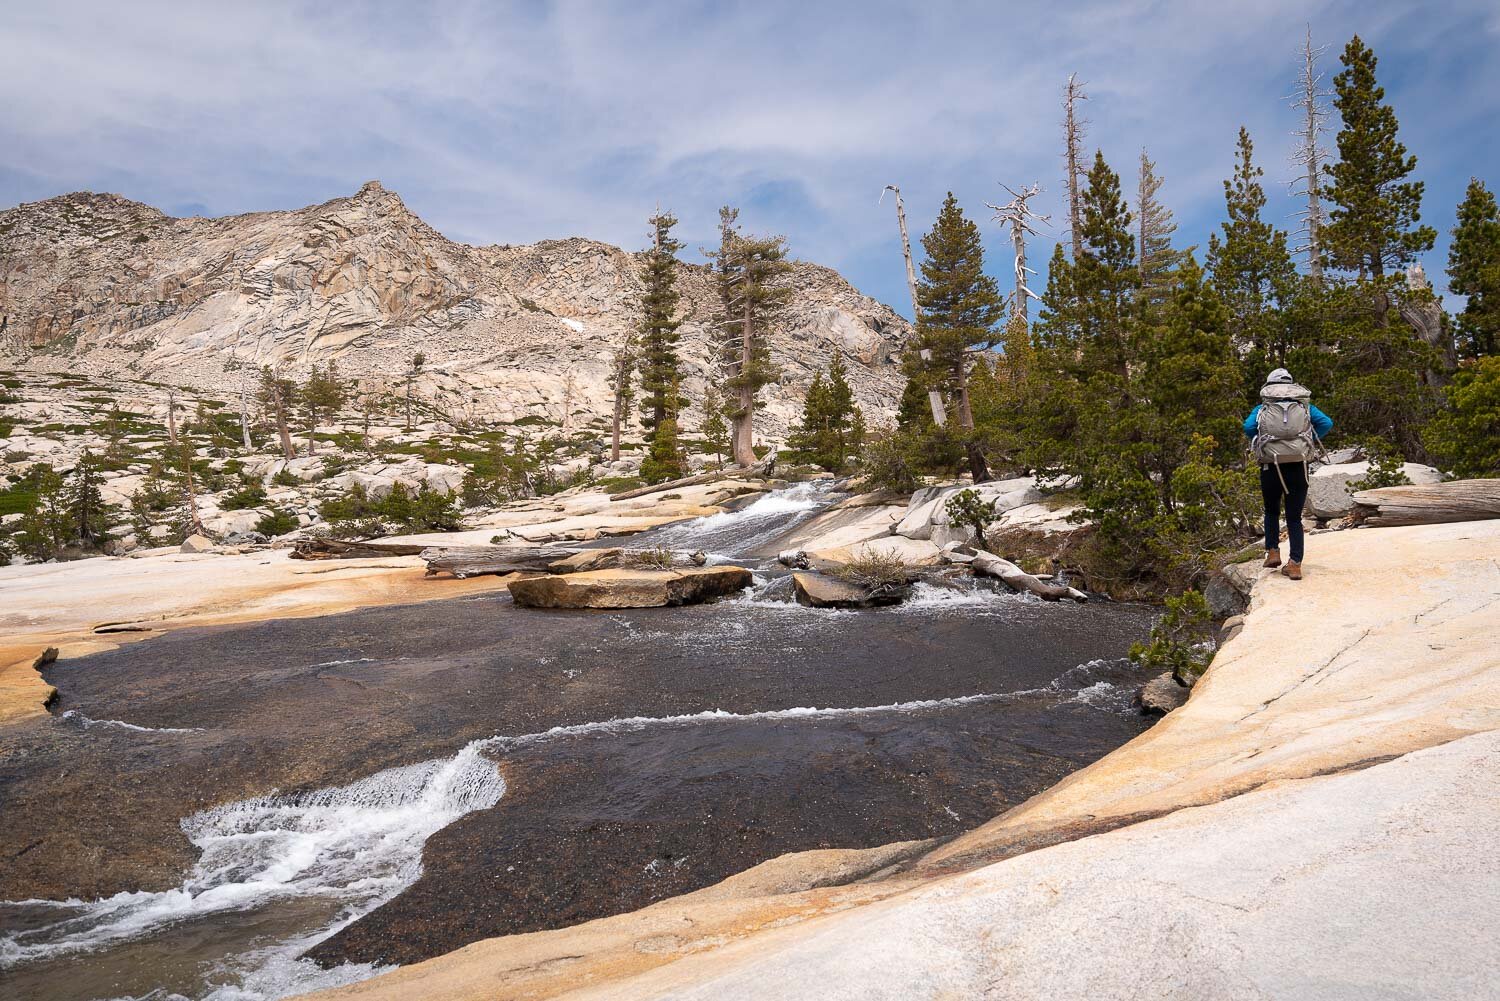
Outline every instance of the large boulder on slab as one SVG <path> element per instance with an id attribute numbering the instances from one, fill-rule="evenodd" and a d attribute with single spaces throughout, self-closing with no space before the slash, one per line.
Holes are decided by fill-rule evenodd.
<path id="1" fill-rule="evenodd" d="M 1310 478 L 1306 510 L 1309 515 L 1322 519 L 1340 518 L 1350 513 L 1354 504 L 1349 484 L 1365 478 L 1369 471 L 1369 463 L 1364 461 L 1325 465 L 1315 470 Z M 1414 463 L 1403 463 L 1402 470 L 1413 485 L 1428 485 L 1442 482 L 1443 477 L 1440 471 L 1430 466 Z"/>
<path id="2" fill-rule="evenodd" d="M 797 572 L 792 575 L 794 592 L 797 602 L 807 607 L 845 609 L 866 608 L 899 603 L 907 595 L 909 588 L 902 586 L 874 590 L 822 574 L 806 572 Z"/>
<path id="3" fill-rule="evenodd" d="M 607 569 L 517 581 L 509 586 L 517 606 L 533 608 L 580 609 L 588 608 L 607 609 L 675 606 L 697 603 L 733 594 L 751 585 L 752 576 L 749 570 L 730 565 L 669 570 Z"/>
<path id="4" fill-rule="evenodd" d="M 1137 701 L 1143 713 L 1150 715 L 1163 715 L 1186 704 L 1190 690 L 1179 684 L 1171 672 L 1165 672 L 1147 682 L 1138 694 Z"/>
<path id="5" fill-rule="evenodd" d="M 971 486 L 960 485 L 924 488 L 914 494 L 905 514 L 896 525 L 895 533 L 909 539 L 930 540 L 940 548 L 949 542 L 971 542 L 974 534 L 971 528 L 951 524 L 947 512 L 947 501 L 962 489 L 972 489 L 983 502 L 992 504 L 997 515 L 1025 506 L 1040 503 L 1044 496 L 1033 477 L 1020 477 L 993 481 Z"/>

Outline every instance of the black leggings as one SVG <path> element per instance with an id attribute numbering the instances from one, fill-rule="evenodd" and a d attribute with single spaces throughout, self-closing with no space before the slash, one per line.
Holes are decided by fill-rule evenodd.
<path id="1" fill-rule="evenodd" d="M 1265 549 L 1279 549 L 1279 536 L 1278 523 L 1284 501 L 1291 562 L 1301 563 L 1304 553 L 1304 534 L 1302 522 L 1302 512 L 1308 492 L 1307 467 L 1302 462 L 1274 465 L 1261 465 L 1260 482 L 1264 505 Z"/>

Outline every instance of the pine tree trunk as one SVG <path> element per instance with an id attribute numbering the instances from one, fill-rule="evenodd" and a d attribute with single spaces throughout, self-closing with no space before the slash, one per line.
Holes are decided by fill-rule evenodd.
<path id="1" fill-rule="evenodd" d="M 1083 133 L 1076 114 L 1076 102 L 1083 94 L 1074 74 L 1069 77 L 1066 90 L 1065 107 L 1065 151 L 1072 255 L 1077 260 L 1082 244 L 1082 215 L 1079 179 L 1081 175 L 1080 158 Z"/>
<path id="2" fill-rule="evenodd" d="M 910 295 L 912 300 L 914 324 L 920 322 L 921 313 L 918 298 L 913 260 L 904 210 L 904 205 L 899 188 L 891 184 L 888 188 L 895 193 L 896 205 Z M 947 424 L 947 417 L 940 391 L 931 388 L 928 394 L 930 408 L 934 423 L 941 428 Z M 923 349 L 919 351 L 919 358 L 925 362 L 931 359 L 930 351 Z"/>
<path id="3" fill-rule="evenodd" d="M 168 415 L 169 423 L 169 442 L 174 446 L 178 444 L 178 439 L 175 415 L 175 390 L 169 390 L 169 411 Z"/>
<path id="4" fill-rule="evenodd" d="M 307 454 L 310 456 L 315 454 L 315 436 L 316 412 L 310 412 L 309 417 L 309 422 L 307 430 Z"/>
<path id="5" fill-rule="evenodd" d="M 753 327 L 749 297 L 746 293 L 742 319 L 742 338 L 739 374 L 742 383 L 737 389 L 737 412 L 733 420 L 733 432 L 732 449 L 734 462 L 743 466 L 753 465 L 756 460 L 753 449 L 753 415 L 755 388 L 747 381 L 753 365 Z"/>
<path id="6" fill-rule="evenodd" d="M 284 458 L 289 460 L 295 457 L 295 452 L 290 435 L 282 392 L 279 387 L 275 387 L 271 394 L 275 411 L 275 415 Z"/>
<path id="7" fill-rule="evenodd" d="M 967 359 L 962 357 L 955 369 L 955 379 L 959 400 L 959 424 L 961 429 L 967 432 L 965 444 L 966 454 L 973 482 L 977 484 L 988 481 L 991 477 L 982 451 L 977 442 L 973 433 L 975 428 L 967 379 Z"/>
<path id="8" fill-rule="evenodd" d="M 619 462 L 621 451 L 621 434 L 622 414 L 624 399 L 617 388 L 614 399 L 612 421 L 611 462 Z"/>
<path id="9" fill-rule="evenodd" d="M 253 449 L 249 426 L 246 390 L 242 384 L 240 403 L 240 414 L 242 437 L 244 449 L 248 452 Z"/>

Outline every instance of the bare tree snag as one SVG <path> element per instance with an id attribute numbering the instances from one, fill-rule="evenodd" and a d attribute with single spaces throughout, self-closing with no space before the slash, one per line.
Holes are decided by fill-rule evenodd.
<path id="1" fill-rule="evenodd" d="M 1291 106 L 1303 112 L 1302 122 L 1294 133 L 1296 143 L 1291 159 L 1302 170 L 1290 183 L 1293 193 L 1305 197 L 1305 207 L 1297 213 L 1300 223 L 1297 233 L 1301 240 L 1292 251 L 1307 254 L 1308 273 L 1316 281 L 1321 281 L 1322 271 L 1320 235 L 1327 218 L 1322 202 L 1322 168 L 1328 152 L 1321 144 L 1328 113 L 1323 103 L 1330 93 L 1321 87 L 1322 74 L 1317 70 L 1316 63 L 1326 46 L 1314 48 L 1309 24 L 1303 51 L 1303 65 Z"/>
<path id="2" fill-rule="evenodd" d="M 1051 217 L 1031 212 L 1028 202 L 1042 191 L 1039 183 L 1034 183 L 1018 192 L 1007 185 L 1001 184 L 1012 197 L 1005 205 L 985 204 L 995 212 L 994 220 L 1008 228 L 1010 240 L 1014 248 L 1014 275 L 1015 287 L 1010 304 L 1011 318 L 1026 322 L 1028 318 L 1028 304 L 1030 299 L 1042 300 L 1027 284 L 1027 274 L 1038 274 L 1027 266 L 1026 247 L 1026 235 L 1039 235 L 1032 222 L 1048 223 Z"/>
<path id="3" fill-rule="evenodd" d="M 1072 255 L 1076 260 L 1082 244 L 1082 214 L 1080 180 L 1084 175 L 1082 148 L 1087 120 L 1079 117 L 1077 111 L 1077 102 L 1088 98 L 1075 72 L 1069 76 L 1065 90 L 1065 164 L 1068 196 Z"/>
<path id="4" fill-rule="evenodd" d="M 903 202 L 899 187 L 895 185 L 887 185 L 884 190 L 894 192 L 898 222 L 902 243 L 907 278 L 912 304 L 914 325 L 920 324 L 921 312 L 918 298 L 914 266 Z M 947 415 L 940 391 L 931 388 L 928 393 L 931 413 L 935 424 L 940 427 L 945 426 L 947 422 Z M 921 349 L 918 354 L 923 362 L 931 361 L 931 350 Z"/>

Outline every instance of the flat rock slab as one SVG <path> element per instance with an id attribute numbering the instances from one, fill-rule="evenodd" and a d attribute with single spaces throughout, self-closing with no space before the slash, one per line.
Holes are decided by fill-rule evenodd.
<path id="1" fill-rule="evenodd" d="M 729 566 L 712 566 L 669 570 L 610 569 L 537 578 L 511 583 L 510 592 L 517 606 L 533 608 L 578 609 L 588 608 L 607 609 L 674 606 L 699 603 L 738 592 L 752 584 L 752 574 L 744 568 Z"/>

